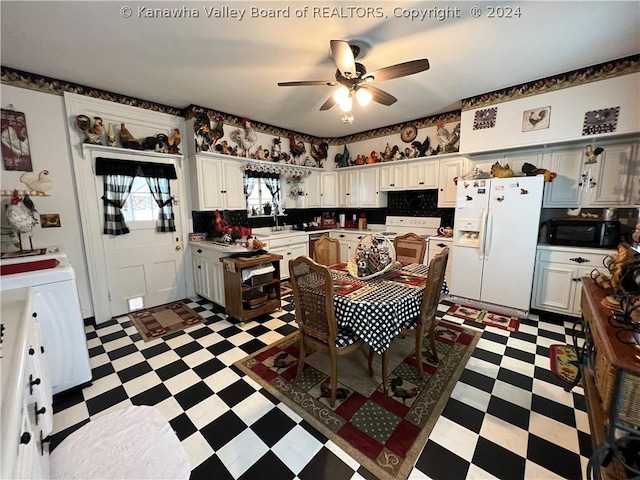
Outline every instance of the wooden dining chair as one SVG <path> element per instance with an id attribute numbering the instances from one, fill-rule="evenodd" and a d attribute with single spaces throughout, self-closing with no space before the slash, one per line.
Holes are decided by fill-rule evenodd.
<path id="1" fill-rule="evenodd" d="M 435 331 L 437 307 L 440 301 L 445 275 L 446 266 L 449 254 L 449 248 L 445 247 L 430 261 L 429 266 L 427 280 L 425 287 L 419 315 L 413 319 L 409 319 L 403 326 L 403 330 L 399 334 L 399 336 L 415 336 L 415 341 L 416 357 L 420 380 L 423 380 L 423 368 L 422 363 L 423 357 L 422 348 L 422 340 L 428 332 L 432 352 L 436 362 L 438 358 L 435 341 Z M 387 356 L 383 356 L 383 375 L 386 375 L 387 366 L 384 364 Z M 386 386 L 386 377 L 384 380 Z"/>
<path id="2" fill-rule="evenodd" d="M 340 253 L 340 244 L 339 240 L 331 238 L 327 236 L 323 236 L 314 244 L 314 261 L 322 265 L 328 266 L 337 264 L 341 262 Z"/>
<path id="3" fill-rule="evenodd" d="M 395 237 L 393 242 L 396 253 L 396 260 L 401 262 L 418 263 L 423 263 L 427 247 L 426 239 L 420 237 L 413 233 L 407 233 L 407 234 Z"/>
<path id="4" fill-rule="evenodd" d="M 348 329 L 339 328 L 335 316 L 333 278 L 329 269 L 304 256 L 289 261 L 290 280 L 292 285 L 295 305 L 296 321 L 299 326 L 300 335 L 298 368 L 295 379 L 296 384 L 302 373 L 307 347 L 330 356 L 331 362 L 331 397 L 330 404 L 333 408 L 336 400 L 337 382 L 337 357 L 355 352 L 362 346 L 363 340 L 358 338 Z M 372 375 L 372 368 L 369 364 L 369 374 Z"/>

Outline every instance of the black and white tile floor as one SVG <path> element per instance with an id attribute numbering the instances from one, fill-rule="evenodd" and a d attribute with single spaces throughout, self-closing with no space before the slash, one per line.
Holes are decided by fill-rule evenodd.
<path id="1" fill-rule="evenodd" d="M 353 479 L 374 477 L 328 439 L 233 366 L 234 362 L 296 330 L 292 306 L 285 298 L 282 311 L 239 327 L 229 323 L 207 300 L 199 299 L 188 304 L 208 320 L 204 323 L 153 342 L 144 342 L 126 316 L 86 330 L 94 381 L 90 387 L 54 398 L 54 447 L 76 429 L 106 412 L 132 405 L 152 405 L 160 409 L 176 431 L 193 467 L 191 479 Z M 548 347 L 554 343 L 571 343 L 572 322 L 559 323 L 534 319 L 522 321 L 518 334 L 487 327 L 431 434 L 409 478 L 419 479 L 582 479 L 591 451 L 588 420 L 582 388 L 565 393 L 564 384 L 549 369 Z M 438 309 L 441 317 L 450 303 L 444 300 Z M 448 320 L 460 323 L 456 317 L 444 316 Z"/>

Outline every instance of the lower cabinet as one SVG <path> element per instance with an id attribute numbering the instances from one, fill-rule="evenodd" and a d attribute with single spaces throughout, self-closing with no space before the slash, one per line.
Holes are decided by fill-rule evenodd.
<path id="1" fill-rule="evenodd" d="M 445 247 L 449 247 L 449 254 L 445 272 L 445 280 L 448 284 L 449 288 L 451 288 L 450 282 L 451 278 L 451 272 L 453 256 L 453 237 L 448 237 L 434 236 L 428 238 L 428 246 L 427 255 L 425 258 L 425 264 L 429 264 L 432 258 L 441 252 Z"/>
<path id="2" fill-rule="evenodd" d="M 269 238 L 267 241 L 267 246 L 269 253 L 280 255 L 283 257 L 280 261 L 280 274 L 282 279 L 285 279 L 289 278 L 289 261 L 302 256 L 309 256 L 308 245 L 308 234 L 301 234 L 286 237 L 284 238 Z"/>
<path id="3" fill-rule="evenodd" d="M 220 260 L 224 255 L 220 252 L 210 248 L 192 244 L 192 262 L 194 281 L 194 287 L 195 293 L 216 303 L 221 306 L 225 307 L 224 285 L 224 281 L 222 265 Z"/>
<path id="4" fill-rule="evenodd" d="M 590 276 L 594 269 L 609 276 L 609 272 L 602 262 L 608 254 L 614 254 L 615 250 L 592 249 L 548 246 L 538 246 L 534 278 L 533 298 L 530 307 L 540 310 L 578 317 L 582 314 L 580 304 L 582 289 L 581 277 Z"/>
<path id="5" fill-rule="evenodd" d="M 338 231 L 334 232 L 330 232 L 330 237 L 339 240 L 340 244 L 340 258 L 342 262 L 346 262 L 355 255 L 356 250 L 360 241 L 366 234 L 358 232 L 350 232 Z"/>

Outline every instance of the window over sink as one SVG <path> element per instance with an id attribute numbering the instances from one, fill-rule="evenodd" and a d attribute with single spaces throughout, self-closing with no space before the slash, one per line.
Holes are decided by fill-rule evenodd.
<path id="1" fill-rule="evenodd" d="M 282 182 L 279 174 L 246 170 L 244 178 L 244 191 L 246 202 L 247 216 L 269 216 L 275 214 L 281 214 L 283 210 Z"/>

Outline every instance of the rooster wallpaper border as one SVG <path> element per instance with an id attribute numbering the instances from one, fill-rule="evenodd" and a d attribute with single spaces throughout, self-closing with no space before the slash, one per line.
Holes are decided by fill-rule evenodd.
<path id="1" fill-rule="evenodd" d="M 440 122 L 445 123 L 460 121 L 462 111 L 472 110 L 520 98 L 576 86 L 619 76 L 640 72 L 640 54 L 635 54 L 630 56 L 575 70 L 472 97 L 461 99 L 461 109 L 410 121 L 420 128 L 433 126 Z M 58 95 L 68 92 L 182 117 L 189 119 L 197 113 L 206 113 L 212 118 L 216 115 L 221 115 L 225 124 L 238 127 L 242 125 L 242 117 L 191 104 L 183 109 L 127 96 L 37 74 L 22 71 L 1 65 L 0 83 Z M 318 138 L 299 132 L 293 132 L 303 142 L 326 142 L 331 145 L 339 145 L 400 133 L 407 122 L 346 136 L 333 138 Z M 256 131 L 280 137 L 287 137 L 290 130 L 254 121 Z"/>

